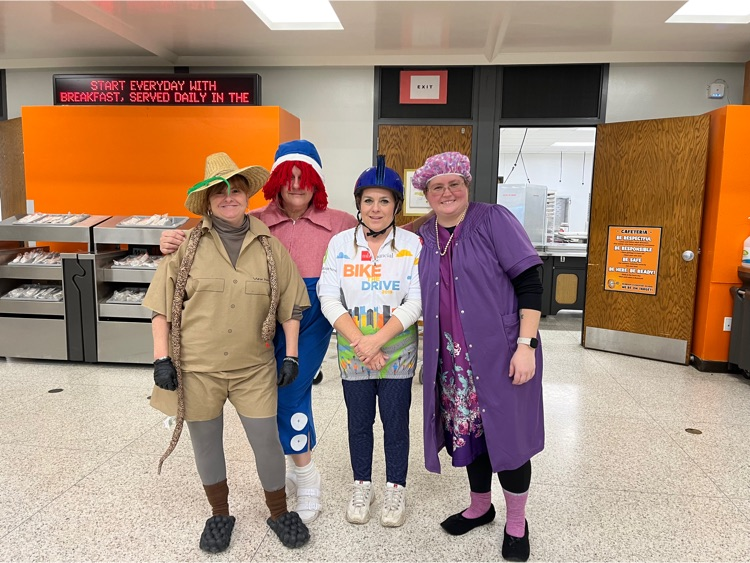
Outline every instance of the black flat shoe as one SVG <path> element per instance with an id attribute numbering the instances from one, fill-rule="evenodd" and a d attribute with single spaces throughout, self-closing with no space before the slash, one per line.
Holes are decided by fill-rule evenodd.
<path id="1" fill-rule="evenodd" d="M 522 538 L 511 536 L 507 533 L 507 527 L 504 531 L 504 537 L 502 549 L 502 554 L 503 558 L 509 561 L 520 562 L 525 562 L 528 560 L 530 553 L 528 522 L 525 520 L 525 532 Z"/>
<path id="2" fill-rule="evenodd" d="M 207 520 L 199 543 L 200 549 L 210 553 L 217 553 L 225 551 L 230 545 L 232 531 L 235 524 L 235 516 L 214 515 Z"/>
<path id="3" fill-rule="evenodd" d="M 493 504 L 491 504 L 489 510 L 483 515 L 477 518 L 471 519 L 463 517 L 462 512 L 453 515 L 449 517 L 440 524 L 443 529 L 448 533 L 455 536 L 462 535 L 470 531 L 479 526 L 487 524 L 493 521 L 496 514 L 495 509 Z"/>
<path id="4" fill-rule="evenodd" d="M 279 517 L 275 521 L 268 517 L 267 523 L 274 532 L 285 547 L 292 548 L 299 548 L 306 544 L 310 538 L 309 530 L 296 512 L 288 512 Z"/>

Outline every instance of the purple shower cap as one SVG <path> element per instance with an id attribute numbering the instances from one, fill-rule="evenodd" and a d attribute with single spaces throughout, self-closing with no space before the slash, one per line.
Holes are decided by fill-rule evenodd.
<path id="1" fill-rule="evenodd" d="M 446 152 L 429 157 L 425 162 L 424 165 L 415 172 L 412 178 L 412 184 L 414 188 L 423 191 L 425 190 L 429 181 L 437 176 L 448 174 L 456 174 L 464 177 L 467 183 L 471 183 L 470 164 L 469 158 L 458 152 Z"/>

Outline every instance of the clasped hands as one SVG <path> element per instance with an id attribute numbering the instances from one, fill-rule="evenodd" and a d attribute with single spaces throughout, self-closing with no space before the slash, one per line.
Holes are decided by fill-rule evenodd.
<path id="1" fill-rule="evenodd" d="M 369 369 L 375 371 L 381 370 L 385 365 L 389 357 L 382 352 L 382 347 L 376 335 L 362 335 L 359 339 L 351 341 L 350 343 L 356 355 L 362 364 Z"/>

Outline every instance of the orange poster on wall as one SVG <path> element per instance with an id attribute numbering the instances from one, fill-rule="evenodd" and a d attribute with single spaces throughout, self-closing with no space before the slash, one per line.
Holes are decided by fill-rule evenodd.
<path id="1" fill-rule="evenodd" d="M 607 248 L 605 290 L 652 295 L 656 295 L 661 236 L 662 227 L 655 227 L 609 226 L 609 230 Z"/>

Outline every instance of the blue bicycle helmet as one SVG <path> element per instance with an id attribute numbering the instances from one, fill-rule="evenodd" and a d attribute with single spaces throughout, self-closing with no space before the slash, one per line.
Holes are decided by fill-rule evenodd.
<path id="1" fill-rule="evenodd" d="M 368 168 L 362 172 L 355 184 L 354 191 L 355 198 L 366 188 L 381 188 L 389 190 L 394 193 L 398 202 L 404 201 L 404 188 L 402 180 L 398 173 L 394 170 L 385 166 L 385 156 L 378 154 L 377 161 L 377 166 Z"/>

